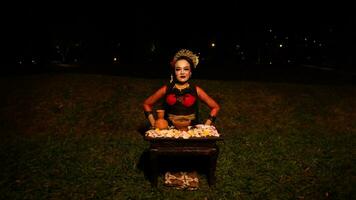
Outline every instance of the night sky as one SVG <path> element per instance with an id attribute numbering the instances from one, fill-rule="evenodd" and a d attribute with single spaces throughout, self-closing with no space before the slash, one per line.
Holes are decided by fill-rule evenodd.
<path id="1" fill-rule="evenodd" d="M 216 42 L 219 48 L 227 51 L 232 45 L 236 43 L 253 48 L 262 44 L 268 30 L 271 29 L 278 34 L 287 35 L 309 34 L 320 40 L 328 40 L 347 53 L 354 51 L 353 39 L 355 24 L 355 2 L 347 3 L 339 1 L 329 2 L 297 1 L 273 2 L 269 1 L 263 2 L 244 1 L 226 2 L 219 1 L 215 2 L 194 3 L 187 1 L 177 1 L 173 3 L 146 2 L 142 3 L 136 2 L 126 3 L 100 3 L 66 4 L 61 2 L 44 4 L 10 5 L 6 8 L 5 33 L 4 41 L 6 50 L 13 56 L 24 54 L 33 54 L 46 55 L 53 46 L 55 41 L 81 41 L 87 45 L 91 45 L 95 49 L 101 49 L 102 53 L 110 50 L 109 44 L 118 43 L 128 52 L 141 52 L 154 41 L 158 51 L 170 54 L 180 48 L 190 48 L 197 51 L 208 47 L 212 42 Z M 99 52 L 91 52 L 95 54 Z"/>

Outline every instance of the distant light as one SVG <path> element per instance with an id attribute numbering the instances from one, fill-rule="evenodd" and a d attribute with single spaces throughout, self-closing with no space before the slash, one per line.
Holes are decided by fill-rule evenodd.
<path id="1" fill-rule="evenodd" d="M 151 52 L 155 52 L 156 48 L 155 44 L 152 44 L 150 50 Z"/>
<path id="2" fill-rule="evenodd" d="M 305 37 L 304 40 L 307 41 L 307 37 Z"/>
<path id="3" fill-rule="evenodd" d="M 274 38 L 275 39 L 278 37 L 275 35 Z"/>
<path id="4" fill-rule="evenodd" d="M 284 44 L 279 44 L 279 48 L 280 46 L 282 49 L 283 45 Z"/>
<path id="5" fill-rule="evenodd" d="M 287 40 L 290 38 L 287 36 L 284 38 Z"/>
<path id="6" fill-rule="evenodd" d="M 239 43 L 238 45 L 237 43 L 235 47 L 237 48 L 235 49 L 237 49 L 241 48 L 240 47 Z"/>
<path id="7" fill-rule="evenodd" d="M 313 43 L 316 43 L 316 40 L 313 40 Z"/>
<path id="8" fill-rule="evenodd" d="M 213 41 L 211 44 L 211 47 L 215 47 L 216 45 Z"/>
<path id="9" fill-rule="evenodd" d="M 322 45 L 322 43 L 319 43 L 319 47 L 323 46 Z"/>
<path id="10" fill-rule="evenodd" d="M 272 29 L 270 29 L 267 31 L 272 32 Z"/>
<path id="11" fill-rule="evenodd" d="M 113 63 L 119 63 L 119 56 L 115 56 L 114 58 L 113 56 Z"/>
<path id="12" fill-rule="evenodd" d="M 23 65 L 23 62 L 21 58 L 18 58 L 20 59 L 16 62 L 21 65 L 22 63 Z"/>
<path id="13" fill-rule="evenodd" d="M 270 61 L 269 64 L 272 64 L 272 61 Z"/>

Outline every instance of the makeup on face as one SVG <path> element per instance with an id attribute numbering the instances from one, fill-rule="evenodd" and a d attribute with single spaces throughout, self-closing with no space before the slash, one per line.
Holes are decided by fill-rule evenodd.
<path id="1" fill-rule="evenodd" d="M 175 74 L 176 78 L 179 82 L 183 83 L 188 81 L 191 75 L 191 72 L 190 65 L 188 61 L 181 59 L 183 60 L 178 60 L 175 64 Z"/>

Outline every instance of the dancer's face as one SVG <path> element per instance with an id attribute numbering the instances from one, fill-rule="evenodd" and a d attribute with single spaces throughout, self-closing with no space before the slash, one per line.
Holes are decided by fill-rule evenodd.
<path id="1" fill-rule="evenodd" d="M 184 83 L 188 81 L 191 75 L 191 68 L 189 62 L 183 59 L 182 60 L 178 60 L 175 64 L 175 74 L 176 78 L 179 82 Z"/>

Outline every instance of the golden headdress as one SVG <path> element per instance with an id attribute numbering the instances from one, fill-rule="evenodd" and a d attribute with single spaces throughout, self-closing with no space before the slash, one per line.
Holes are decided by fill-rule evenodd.
<path id="1" fill-rule="evenodd" d="M 190 58 L 193 63 L 194 67 L 195 68 L 196 68 L 199 62 L 199 56 L 195 54 L 191 51 L 187 49 L 182 49 L 180 50 L 175 54 L 173 58 L 172 63 L 173 65 L 177 60 L 178 58 L 184 56 Z"/>

